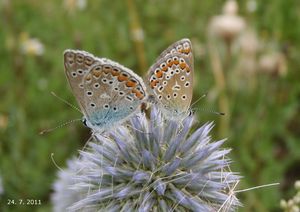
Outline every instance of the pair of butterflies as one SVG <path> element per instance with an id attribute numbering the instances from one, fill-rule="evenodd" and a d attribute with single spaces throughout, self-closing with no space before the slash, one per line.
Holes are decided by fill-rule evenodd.
<path id="1" fill-rule="evenodd" d="M 193 77 L 193 56 L 191 43 L 189 39 L 183 39 L 174 43 L 165 50 L 161 54 L 156 61 L 150 68 L 147 74 L 145 81 L 131 70 L 115 62 L 105 58 L 98 58 L 87 52 L 78 50 L 66 50 L 64 53 L 64 63 L 66 75 L 73 93 L 77 100 L 84 116 L 83 119 L 84 124 L 95 131 L 107 129 L 117 123 L 125 120 L 139 109 L 142 103 L 146 103 L 150 101 L 155 102 L 164 115 L 172 119 L 181 119 L 188 111 L 192 99 Z"/>

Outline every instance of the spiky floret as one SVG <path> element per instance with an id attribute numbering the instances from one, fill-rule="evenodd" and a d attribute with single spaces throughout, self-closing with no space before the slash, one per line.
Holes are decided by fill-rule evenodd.
<path id="1" fill-rule="evenodd" d="M 112 130 L 105 136 L 96 133 L 94 141 L 89 143 L 90 150 L 81 152 L 81 159 L 77 165 L 82 168 L 72 177 L 75 182 L 71 188 L 73 192 L 81 194 L 82 199 L 75 202 L 68 209 L 74 211 L 78 210 L 123 211 L 222 211 L 232 211 L 240 204 L 232 191 L 233 186 L 237 184 L 240 177 L 228 169 L 230 161 L 226 156 L 230 151 L 229 149 L 220 149 L 225 140 L 212 142 L 209 133 L 213 127 L 213 123 L 207 123 L 191 133 L 193 125 L 193 117 L 188 116 L 180 123 L 165 119 L 158 110 L 154 107 L 148 120 L 144 114 L 134 117 L 130 121 L 129 128 L 124 125 Z"/>

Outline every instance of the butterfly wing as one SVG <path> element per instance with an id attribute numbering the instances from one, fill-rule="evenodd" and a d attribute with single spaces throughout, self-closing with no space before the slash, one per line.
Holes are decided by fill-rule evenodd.
<path id="1" fill-rule="evenodd" d="M 74 50 L 68 50 L 70 49 L 64 51 L 64 61 L 65 73 L 73 93 L 77 100 L 82 112 L 86 115 L 85 105 L 84 100 L 84 90 L 82 80 L 83 82 L 83 77 L 87 74 L 91 66 L 97 63 L 101 63 L 101 59 L 97 58 L 90 54 L 84 51 Z"/>
<path id="2" fill-rule="evenodd" d="M 147 77 L 148 85 L 150 92 L 155 98 L 158 105 L 165 114 L 170 117 L 177 118 L 185 114 L 188 110 L 192 100 L 193 76 L 193 59 L 191 43 L 188 39 L 183 39 L 168 47 L 159 57 L 155 63 L 149 69 Z"/>
<path id="3" fill-rule="evenodd" d="M 107 59 L 102 59 L 102 62 L 93 65 L 83 79 L 84 92 L 83 95 L 83 105 L 86 110 L 87 119 L 91 128 L 98 128 L 100 129 L 107 128 L 117 122 L 124 120 L 129 116 L 134 113 L 145 99 L 147 95 L 145 86 L 141 78 L 129 69 L 117 63 Z"/>

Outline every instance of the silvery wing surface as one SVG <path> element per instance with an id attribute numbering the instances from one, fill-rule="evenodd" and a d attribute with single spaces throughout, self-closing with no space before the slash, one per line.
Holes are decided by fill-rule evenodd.
<path id="1" fill-rule="evenodd" d="M 150 68 L 147 75 L 147 83 L 149 91 L 149 94 L 154 96 L 155 101 L 158 106 L 166 116 L 172 118 L 176 119 L 180 119 L 185 116 L 189 109 L 192 100 L 193 84 L 193 71 L 194 67 L 193 62 L 192 46 L 189 39 L 183 39 L 174 43 L 165 50 L 161 54 L 156 61 Z"/>
<path id="2" fill-rule="evenodd" d="M 87 126 L 95 130 L 104 130 L 111 126 L 115 125 L 118 122 L 123 121 L 131 115 L 135 113 L 143 101 L 145 101 L 147 95 L 145 85 L 141 78 L 129 69 L 115 62 L 105 58 L 99 58 L 92 56 L 94 63 L 85 71 L 83 75 L 75 76 L 68 74 L 69 71 L 66 70 L 69 82 L 76 97 L 83 111 L 86 121 Z M 65 54 L 87 54 L 87 58 L 90 54 L 80 51 L 67 50 Z M 79 72 L 74 68 L 80 65 L 71 66 L 67 63 L 71 72 Z"/>

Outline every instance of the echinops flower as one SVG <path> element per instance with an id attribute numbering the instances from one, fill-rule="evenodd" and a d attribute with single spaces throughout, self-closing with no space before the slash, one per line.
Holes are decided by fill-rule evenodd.
<path id="1" fill-rule="evenodd" d="M 193 130 L 194 120 L 193 116 L 188 116 L 180 123 L 165 119 L 157 108 L 153 107 L 149 118 L 143 113 L 132 117 L 127 125 L 122 125 L 104 135 L 96 132 L 93 141 L 89 142 L 89 149 L 81 152 L 81 157 L 75 165 L 80 168 L 76 168 L 72 178 L 67 181 L 70 186 L 69 190 L 82 198 L 78 200 L 74 199 L 67 209 L 71 211 L 234 211 L 240 204 L 233 191 L 233 187 L 239 182 L 240 177 L 229 170 L 230 160 L 226 157 L 230 150 L 221 148 L 224 140 L 212 141 L 209 133 L 213 127 L 213 123 L 207 123 L 197 129 Z M 56 192 L 66 192 L 56 188 Z M 64 201 L 63 196 L 59 201 Z"/>
<path id="2" fill-rule="evenodd" d="M 77 182 L 73 179 L 76 174 L 77 171 L 81 169 L 80 166 L 81 164 L 77 158 L 73 158 L 67 162 L 67 168 L 58 172 L 58 180 L 53 184 L 53 188 L 54 192 L 51 198 L 53 205 L 53 211 L 56 212 L 60 212 L 65 211 L 67 207 L 68 207 L 75 202 L 79 201 L 82 197 L 80 192 L 75 192 L 71 190 L 71 186 L 75 184 Z"/>

